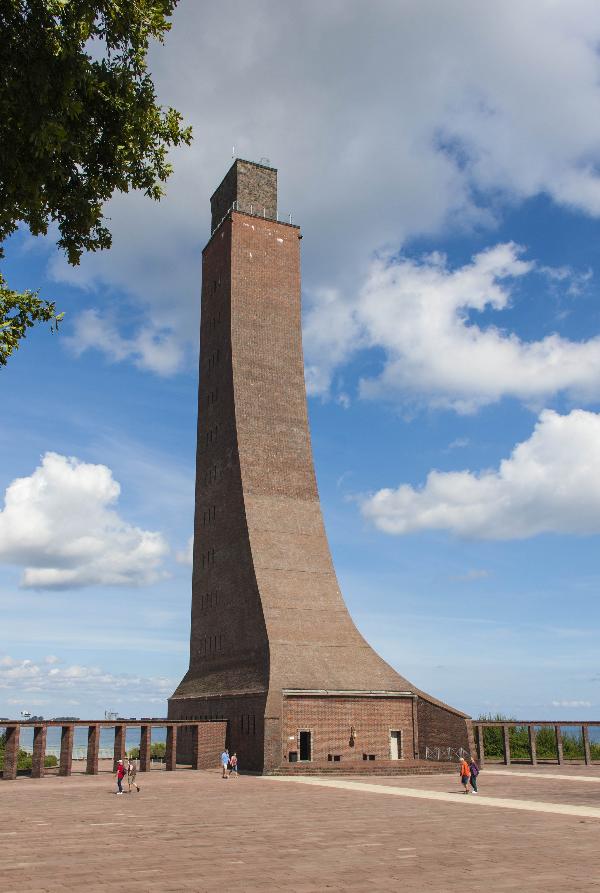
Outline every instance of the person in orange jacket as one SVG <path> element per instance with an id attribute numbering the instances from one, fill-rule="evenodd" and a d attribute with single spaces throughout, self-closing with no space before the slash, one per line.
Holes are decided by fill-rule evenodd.
<path id="1" fill-rule="evenodd" d="M 464 757 L 461 757 L 459 768 L 459 772 L 462 784 L 464 788 L 464 793 L 468 795 L 468 788 L 470 780 L 471 772 L 469 767 L 469 763 L 466 761 Z"/>

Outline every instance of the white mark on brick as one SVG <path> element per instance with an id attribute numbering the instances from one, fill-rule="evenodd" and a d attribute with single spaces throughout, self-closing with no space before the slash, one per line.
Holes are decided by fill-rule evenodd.
<path id="1" fill-rule="evenodd" d="M 277 236 L 277 240 L 279 243 L 283 243 L 284 240 L 282 238 L 278 237 Z"/>
<path id="2" fill-rule="evenodd" d="M 508 798 L 489 797 L 473 799 L 458 792 L 452 793 L 420 789 L 402 788 L 359 782 L 307 777 L 288 777 L 264 776 L 264 781 L 277 781 L 283 783 L 295 783 L 350 790 L 373 794 L 441 801 L 463 809 L 480 808 L 500 808 L 600 819 L 600 808 L 592 806 L 582 806 L 571 804 L 562 804 L 532 800 L 528 801 Z"/>

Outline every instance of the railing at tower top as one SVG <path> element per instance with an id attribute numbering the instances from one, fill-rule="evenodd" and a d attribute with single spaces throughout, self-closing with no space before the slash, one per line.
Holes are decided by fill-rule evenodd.
<path id="1" fill-rule="evenodd" d="M 216 232 L 233 210 L 242 213 L 255 217 L 287 225 L 294 226 L 293 219 L 293 215 L 291 212 L 287 215 L 287 219 L 280 218 L 277 209 L 274 216 L 270 213 L 267 213 L 266 207 L 262 207 L 253 203 L 243 203 L 236 199 L 223 216 L 211 231 L 211 236 Z"/>

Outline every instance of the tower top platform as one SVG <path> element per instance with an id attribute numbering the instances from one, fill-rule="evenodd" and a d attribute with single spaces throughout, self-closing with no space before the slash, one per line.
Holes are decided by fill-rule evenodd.
<path id="1" fill-rule="evenodd" d="M 224 217 L 234 206 L 236 210 L 256 214 L 272 220 L 277 220 L 277 169 L 263 164 L 236 158 L 229 170 L 211 197 L 211 231 L 214 231 Z"/>

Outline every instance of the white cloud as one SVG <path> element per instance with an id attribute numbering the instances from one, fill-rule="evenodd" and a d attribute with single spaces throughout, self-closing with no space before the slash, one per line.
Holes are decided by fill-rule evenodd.
<path id="1" fill-rule="evenodd" d="M 482 569 L 471 569 L 466 572 L 451 579 L 457 582 L 472 582 L 488 578 L 490 576 L 489 571 Z"/>
<path id="2" fill-rule="evenodd" d="M 177 106 L 196 127 L 194 147 L 173 152 L 176 173 L 168 185 L 168 195 L 158 206 L 135 194 L 117 198 L 108 209 L 115 238 L 113 251 L 87 256 L 78 271 L 54 262 L 55 277 L 99 289 L 109 300 L 115 287 L 143 309 L 143 328 L 117 347 L 118 354 L 154 370 L 153 353 L 137 343 L 147 329 L 151 341 L 175 339 L 184 356 L 196 345 L 201 244 L 208 238 L 208 198 L 228 167 L 232 143 L 241 157 L 269 156 L 280 169 L 280 208 L 293 211 L 305 230 L 303 275 L 311 292 L 332 285 L 351 292 L 374 250 L 400 245 L 409 237 L 483 222 L 493 223 L 504 198 L 514 203 L 545 192 L 554 201 L 591 215 L 600 215 L 600 63 L 597 51 L 600 23 L 595 0 L 550 4 L 542 0 L 506 0 L 494 8 L 493 24 L 488 5 L 472 0 L 450 4 L 389 0 L 368 4 L 310 0 L 297 5 L 225 0 L 218 4 L 182 4 L 175 12 L 173 30 L 151 60 L 161 100 Z M 168 359 L 162 371 L 175 371 L 183 360 Z"/>
<path id="3" fill-rule="evenodd" d="M 53 702 L 77 704 L 79 700 L 85 702 L 91 699 L 102 698 L 109 703 L 113 700 L 122 701 L 125 695 L 127 701 L 136 702 L 154 701 L 163 703 L 175 687 L 173 680 L 161 676 L 145 677 L 134 674 L 114 674 L 97 667 L 78 665 L 67 665 L 63 667 L 49 667 L 42 662 L 36 662 L 30 659 L 18 660 L 5 656 L 0 662 L 0 691 L 11 691 L 9 703 L 30 706 Z"/>
<path id="4" fill-rule="evenodd" d="M 122 519 L 114 508 L 120 493 L 120 487 L 107 466 L 89 464 L 48 451 L 43 458 L 41 464 L 30 476 L 14 480 L 6 490 L 4 511 L 0 511 L 0 562 L 24 566 L 22 586 L 26 588 L 65 589 L 96 585 L 146 585 L 161 578 L 160 564 L 169 547 L 160 533 L 141 529 Z"/>
<path id="5" fill-rule="evenodd" d="M 592 706 L 591 702 L 587 700 L 554 700 L 551 702 L 553 707 L 574 708 L 586 707 L 587 708 Z"/>
<path id="6" fill-rule="evenodd" d="M 324 316 L 322 306 L 314 303 L 307 319 L 306 350 L 313 394 L 327 389 L 336 366 L 348 360 L 354 351 L 366 346 L 380 348 L 384 354 L 383 371 L 376 377 L 362 380 L 360 387 L 362 397 L 377 397 L 398 402 L 415 401 L 468 413 L 508 395 L 537 404 L 560 391 L 583 400 L 600 398 L 600 334 L 584 342 L 574 342 L 553 334 L 537 341 L 522 341 L 514 334 L 491 325 L 479 326 L 473 316 L 484 311 L 501 311 L 510 306 L 513 284 L 534 271 L 547 278 L 548 268 L 536 271 L 535 263 L 522 259 L 523 249 L 510 242 L 482 251 L 461 268 L 449 269 L 445 256 L 436 253 L 419 259 L 375 260 L 365 283 L 354 301 L 329 293 Z"/>
<path id="7" fill-rule="evenodd" d="M 112 320 L 93 309 L 88 309 L 79 314 L 75 319 L 72 334 L 65 337 L 65 343 L 77 357 L 88 349 L 96 349 L 103 353 L 110 362 L 130 360 L 139 368 L 155 372 L 160 375 L 170 375 L 180 370 L 184 362 L 184 349 L 171 329 L 165 328 L 160 330 L 151 325 L 140 328 L 131 338 L 126 338 L 121 335 Z"/>
<path id="8" fill-rule="evenodd" d="M 393 535 L 433 529 L 446 530 L 461 537 L 491 540 L 519 539 L 549 532 L 568 534 L 600 534 L 600 414 L 576 410 L 565 416 L 552 411 L 543 410 L 531 437 L 515 447 L 510 457 L 502 461 L 497 470 L 487 470 L 477 474 L 468 471 L 448 472 L 431 471 L 424 486 L 417 488 L 404 484 L 395 489 L 382 489 L 362 503 L 362 513 L 380 529 Z"/>
<path id="9" fill-rule="evenodd" d="M 192 534 L 189 539 L 185 548 L 186 549 L 181 550 L 176 553 L 176 558 L 177 562 L 187 565 L 193 565 L 193 550 L 194 538 Z"/>

